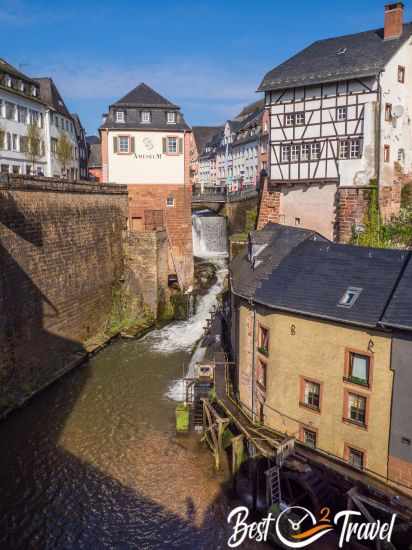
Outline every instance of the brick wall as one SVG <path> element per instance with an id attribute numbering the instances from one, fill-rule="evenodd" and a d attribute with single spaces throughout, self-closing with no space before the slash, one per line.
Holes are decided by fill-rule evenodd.
<path id="1" fill-rule="evenodd" d="M 223 213 L 227 219 L 228 225 L 228 230 L 230 236 L 235 233 L 244 232 L 247 221 L 247 214 L 252 210 L 256 209 L 257 202 L 257 198 L 254 197 L 249 199 L 241 201 L 235 202 L 226 203 L 224 208 Z"/>
<path id="2" fill-rule="evenodd" d="M 128 185 L 129 199 L 129 215 L 132 227 L 134 218 L 145 220 L 145 211 L 156 210 L 162 210 L 167 231 L 169 247 L 169 267 L 170 273 L 177 273 L 186 289 L 193 284 L 193 258 L 192 235 L 191 206 L 191 191 L 189 186 L 175 185 Z M 167 201 L 168 197 L 174 198 L 174 205 L 168 208 Z"/>
<path id="3" fill-rule="evenodd" d="M 32 181 L 21 178 L 11 178 L 0 184 L 0 412 L 15 405 L 74 365 L 84 353 L 84 343 L 100 331 L 110 316 L 113 290 L 123 276 L 123 239 L 127 216 L 127 192 L 125 187 L 86 183 L 79 184 L 43 178 Z"/>
<path id="4" fill-rule="evenodd" d="M 381 213 L 383 221 L 388 221 L 393 216 L 399 214 L 401 202 L 402 180 L 395 180 L 391 186 L 385 186 L 381 187 L 380 192 L 380 203 Z"/>
<path id="5" fill-rule="evenodd" d="M 262 229 L 266 224 L 270 222 L 275 223 L 279 223 L 280 211 L 280 191 L 269 191 L 268 186 L 268 179 L 266 178 L 264 182 L 260 197 L 258 208 L 258 216 L 257 229 Z"/>
<path id="6" fill-rule="evenodd" d="M 392 482 L 400 486 L 401 490 L 408 493 L 412 496 L 412 465 L 411 463 L 390 455 L 388 463 L 388 479 Z"/>
<path id="7" fill-rule="evenodd" d="M 158 310 L 168 299 L 168 251 L 167 236 L 165 231 L 152 231 L 144 232 L 130 231 L 128 233 L 126 247 L 126 256 L 127 260 L 126 265 L 125 280 L 126 292 L 128 295 L 138 297 L 141 302 L 140 306 L 147 306 L 155 317 L 158 315 Z"/>
<path id="8" fill-rule="evenodd" d="M 364 224 L 369 205 L 370 187 L 342 187 L 338 189 L 337 228 L 337 242 L 348 243 L 351 239 L 353 226 L 359 224 Z"/>

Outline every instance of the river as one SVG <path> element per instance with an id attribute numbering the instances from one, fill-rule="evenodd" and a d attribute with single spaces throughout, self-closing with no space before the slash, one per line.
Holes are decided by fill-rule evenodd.
<path id="1" fill-rule="evenodd" d="M 225 548 L 230 533 L 226 521 L 228 510 L 234 503 L 228 503 L 225 478 L 214 471 L 212 457 L 195 435 L 176 436 L 174 423 L 175 397 L 179 387 L 178 380 L 190 362 L 192 347 L 201 335 L 204 322 L 222 286 L 225 270 L 221 264 L 218 282 L 201 301 L 196 316 L 189 321 L 177 322 L 150 333 L 142 340 L 118 340 L 103 350 L 84 365 L 74 370 L 35 397 L 24 407 L 16 411 L 0 424 L 1 454 L 0 483 L 0 547 L 10 550 L 27 548 L 40 549 L 154 549 L 158 548 L 209 549 Z"/>

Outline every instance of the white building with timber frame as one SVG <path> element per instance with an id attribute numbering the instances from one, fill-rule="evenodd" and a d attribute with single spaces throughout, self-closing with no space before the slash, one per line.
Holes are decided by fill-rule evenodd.
<path id="1" fill-rule="evenodd" d="M 297 225 L 316 230 L 329 238 L 347 240 L 351 227 L 362 223 L 365 210 L 365 194 L 359 190 L 369 190 L 375 179 L 378 183 L 382 215 L 387 217 L 399 210 L 401 185 L 412 171 L 412 24 L 403 24 L 403 4 L 398 3 L 385 6 L 385 27 L 381 29 L 316 42 L 265 75 L 259 89 L 265 92 L 265 101 L 270 117 L 270 150 L 268 192 L 278 194 L 277 200 L 272 202 L 278 210 L 271 220 L 290 225 Z"/>

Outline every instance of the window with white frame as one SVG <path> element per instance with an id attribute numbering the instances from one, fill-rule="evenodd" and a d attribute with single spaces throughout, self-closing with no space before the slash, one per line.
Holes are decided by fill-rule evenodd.
<path id="1" fill-rule="evenodd" d="M 304 125 L 305 123 L 305 113 L 303 112 L 298 112 L 296 113 L 295 114 L 295 125 Z"/>
<path id="2" fill-rule="evenodd" d="M 355 159 L 360 158 L 361 154 L 360 141 L 359 139 L 352 139 L 350 142 L 350 157 L 351 159 Z"/>
<path id="3" fill-rule="evenodd" d="M 342 140 L 340 141 L 339 152 L 339 158 L 342 159 L 348 159 L 349 157 L 349 141 L 347 140 Z"/>
<path id="4" fill-rule="evenodd" d="M 141 114 L 141 123 L 143 123 L 147 124 L 151 122 L 151 112 L 149 111 L 142 111 Z"/>
<path id="5" fill-rule="evenodd" d="M 172 154 L 177 153 L 177 137 L 172 136 L 168 136 L 167 139 L 167 153 Z"/>
<path id="6" fill-rule="evenodd" d="M 175 202 L 174 199 L 173 195 L 169 195 L 167 198 L 167 207 L 174 207 Z"/>
<path id="7" fill-rule="evenodd" d="M 289 162 L 290 160 L 290 146 L 288 145 L 283 145 L 281 149 L 281 156 L 282 162 Z"/>
<path id="8" fill-rule="evenodd" d="M 167 123 L 170 124 L 175 124 L 176 122 L 176 113 L 174 112 L 167 112 Z"/>
<path id="9" fill-rule="evenodd" d="M 336 117 L 338 121 L 343 121 L 347 119 L 347 110 L 346 106 L 338 106 L 337 109 Z"/>
<path id="10" fill-rule="evenodd" d="M 27 119 L 27 108 L 20 106 L 18 106 L 18 122 L 22 123 L 26 123 Z"/>
<path id="11" fill-rule="evenodd" d="M 119 136 L 118 141 L 118 145 L 119 153 L 128 153 L 129 151 L 129 137 L 127 136 Z"/>
<path id="12" fill-rule="evenodd" d="M 310 145 L 306 143 L 303 143 L 301 147 L 301 160 L 310 160 Z"/>
<path id="13" fill-rule="evenodd" d="M 294 113 L 288 113 L 286 114 L 285 115 L 285 125 L 288 126 L 293 126 L 294 124 Z"/>
<path id="14" fill-rule="evenodd" d="M 299 145 L 292 145 L 291 148 L 291 152 L 290 156 L 291 162 L 297 162 L 299 159 L 299 149 L 300 149 Z"/>
<path id="15" fill-rule="evenodd" d="M 125 121 L 125 112 L 123 111 L 116 111 L 116 122 L 120 123 L 124 123 Z"/>
<path id="16" fill-rule="evenodd" d="M 361 143 L 360 139 L 354 139 L 350 140 L 341 140 L 339 146 L 339 157 L 341 160 L 350 159 L 356 159 L 361 157 Z"/>
<path id="17" fill-rule="evenodd" d="M 13 103 L 6 101 L 6 118 L 9 120 L 15 120 L 15 110 L 16 106 Z"/>
<path id="18" fill-rule="evenodd" d="M 321 153 L 321 144 L 317 142 L 311 144 L 311 159 L 313 160 L 320 159 Z"/>

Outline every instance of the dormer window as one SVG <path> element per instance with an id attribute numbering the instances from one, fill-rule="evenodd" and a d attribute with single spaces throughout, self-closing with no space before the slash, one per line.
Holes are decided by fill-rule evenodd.
<path id="1" fill-rule="evenodd" d="M 176 113 L 174 112 L 167 112 L 167 123 L 170 124 L 175 124 L 176 122 Z"/>
<path id="2" fill-rule="evenodd" d="M 36 97 L 37 95 L 37 90 L 36 86 L 32 86 L 31 93 L 33 97 Z"/>
<path id="3" fill-rule="evenodd" d="M 123 111 L 116 111 L 116 122 L 119 123 L 124 123 L 125 121 L 125 112 Z"/>
<path id="4" fill-rule="evenodd" d="M 8 75 L 6 75 L 5 82 L 6 82 L 6 86 L 11 88 L 12 86 L 12 78 Z"/>
<path id="5" fill-rule="evenodd" d="M 151 112 L 149 111 L 142 111 L 141 114 L 141 123 L 145 124 L 149 124 L 151 121 Z"/>
<path id="6" fill-rule="evenodd" d="M 354 287 L 348 287 L 344 294 L 340 300 L 338 305 L 341 307 L 350 308 L 354 305 L 362 291 L 362 288 Z"/>

